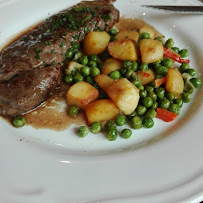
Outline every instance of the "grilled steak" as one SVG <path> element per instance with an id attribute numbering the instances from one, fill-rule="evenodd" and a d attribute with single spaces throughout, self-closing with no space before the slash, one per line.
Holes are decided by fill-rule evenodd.
<path id="1" fill-rule="evenodd" d="M 90 31 L 100 29 L 107 30 L 113 26 L 119 19 L 119 14 L 118 10 L 114 8 L 112 4 L 104 1 L 97 1 L 93 2 L 83 2 L 71 8 L 49 18 L 43 23 L 5 49 L 0 56 L 0 115 L 10 115 L 12 116 L 19 115 L 31 110 L 47 99 L 50 93 L 57 87 L 60 76 L 60 64 L 62 64 L 65 59 L 65 54 L 70 47 L 72 41 L 77 43 L 83 40 L 85 35 Z"/>

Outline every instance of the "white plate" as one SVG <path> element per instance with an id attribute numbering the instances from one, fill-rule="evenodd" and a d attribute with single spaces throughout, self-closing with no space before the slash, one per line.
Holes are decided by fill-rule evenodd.
<path id="1" fill-rule="evenodd" d="M 0 202 L 8 203 L 13 202 L 19 203 L 58 202 L 62 203 L 73 202 L 137 202 L 141 203 L 164 202 L 200 202 L 203 198 L 203 150 L 202 146 L 203 140 L 202 126 L 203 122 L 203 107 L 202 103 L 203 87 L 193 92 L 193 98 L 190 104 L 185 104 L 178 119 L 171 123 L 164 123 L 156 118 L 154 129 L 145 129 L 134 131 L 131 139 L 125 140 L 118 138 L 115 142 L 110 142 L 101 135 L 90 135 L 83 139 L 78 138 L 74 132 L 74 126 L 64 132 L 57 132 L 49 130 L 36 130 L 28 126 L 21 129 L 15 129 L 1 119 L 0 124 L 0 164 Z M 190 52 L 191 67 L 196 69 L 202 80 L 203 48 L 202 29 L 203 15 L 191 15 L 177 14 L 140 7 L 139 4 L 152 4 L 152 1 L 118 0 L 114 5 L 120 10 L 122 15 L 130 17 L 140 17 L 154 26 L 168 38 L 172 37 L 179 48 L 188 48 Z M 2 46 L 17 33 L 47 17 L 80 1 L 54 0 L 0 0 L 0 46 Z M 153 1 L 153 4 L 169 4 L 202 5 L 197 1 L 168 1 Z"/>

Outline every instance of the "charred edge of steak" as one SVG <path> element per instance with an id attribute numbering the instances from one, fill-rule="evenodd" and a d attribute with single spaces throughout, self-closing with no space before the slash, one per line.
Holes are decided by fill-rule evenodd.
<path id="1" fill-rule="evenodd" d="M 88 32 L 94 30 L 109 30 L 119 19 L 119 11 L 114 8 L 112 4 L 105 3 L 104 1 L 94 1 L 92 2 L 83 2 L 71 8 L 51 17 L 36 28 L 12 44 L 3 51 L 0 56 L 0 114 L 13 116 L 23 114 L 33 109 L 42 102 L 46 100 L 48 96 L 56 87 L 59 76 L 58 69 L 58 64 L 62 64 L 65 59 L 65 54 L 70 47 L 72 42 L 78 42 L 82 41 Z M 48 84 L 46 85 L 42 85 L 43 89 L 39 89 L 40 85 L 38 84 Z"/>

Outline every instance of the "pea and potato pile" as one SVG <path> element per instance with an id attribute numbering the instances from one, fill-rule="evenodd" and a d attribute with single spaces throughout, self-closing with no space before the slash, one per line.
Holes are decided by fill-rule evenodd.
<path id="1" fill-rule="evenodd" d="M 107 32 L 100 30 L 89 32 L 81 44 L 72 43 L 72 47 L 67 51 L 66 56 L 67 66 L 65 69 L 65 82 L 71 85 L 67 93 L 68 114 L 74 117 L 78 115 L 79 109 L 85 112 L 89 126 L 82 126 L 78 128 L 77 133 L 79 137 L 85 137 L 90 131 L 95 134 L 99 133 L 104 129 L 106 137 L 111 141 L 117 138 L 117 127 L 129 123 L 130 129 L 123 129 L 120 135 L 127 140 L 132 134 L 132 129 L 149 128 L 153 127 L 154 123 L 153 119 L 156 117 L 166 122 L 172 121 L 178 117 L 183 103 L 188 103 L 191 99 L 191 95 L 194 89 L 201 86 L 201 80 L 195 77 L 196 73 L 195 69 L 190 68 L 189 59 L 183 59 L 189 55 L 188 49 L 181 49 L 174 47 L 173 39 L 168 39 L 164 44 L 162 36 L 156 36 L 152 28 L 146 25 L 139 30 L 131 30 L 127 28 L 119 32 L 117 29 L 112 29 Z"/>

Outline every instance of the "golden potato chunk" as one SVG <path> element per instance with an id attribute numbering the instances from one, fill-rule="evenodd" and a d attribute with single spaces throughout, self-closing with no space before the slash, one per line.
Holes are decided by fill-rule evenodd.
<path id="1" fill-rule="evenodd" d="M 140 34 L 144 33 L 145 32 L 146 32 L 150 34 L 150 38 L 153 39 L 154 39 L 154 34 L 155 36 L 154 30 L 150 27 L 146 25 L 144 25 L 139 31 Z"/>
<path id="2" fill-rule="evenodd" d="M 131 30 L 121 30 L 116 36 L 116 40 L 119 41 L 123 41 L 127 39 L 132 40 L 136 42 L 138 41 L 139 37 L 139 33 Z"/>
<path id="3" fill-rule="evenodd" d="M 87 105 L 85 109 L 86 116 L 90 124 L 96 121 L 100 122 L 110 120 L 112 120 L 116 118 L 120 111 L 113 101 L 109 99 L 100 99 L 102 100 L 98 100 L 92 103 Z"/>
<path id="4" fill-rule="evenodd" d="M 105 91 L 107 87 L 111 86 L 110 85 L 114 80 L 107 75 L 105 74 L 100 74 L 96 76 L 95 76 L 94 80 L 96 81 L 100 88 L 101 88 Z"/>
<path id="5" fill-rule="evenodd" d="M 168 71 L 166 84 L 165 86 L 166 90 L 172 93 L 177 94 L 182 94 L 184 89 L 184 83 L 181 73 L 176 69 L 170 68 Z"/>
<path id="6" fill-rule="evenodd" d="M 99 94 L 99 91 L 94 87 L 88 83 L 84 81 L 82 81 L 77 83 L 76 83 L 70 87 L 70 88 L 67 92 L 66 97 L 67 95 L 67 102 L 69 106 L 75 105 L 79 107 L 80 108 L 84 109 L 86 105 L 94 101 L 98 98 Z"/>
<path id="7" fill-rule="evenodd" d="M 106 32 L 94 31 L 90 31 L 83 41 L 83 47 L 86 54 L 87 55 L 95 54 L 97 55 L 103 52 L 107 47 L 110 40 L 110 35 Z"/>
<path id="8" fill-rule="evenodd" d="M 102 68 L 101 72 L 104 74 L 109 74 L 113 71 L 121 69 L 123 66 L 123 62 L 117 59 L 113 58 L 109 58 L 105 60 L 104 65 Z"/>
<path id="9" fill-rule="evenodd" d="M 65 70 L 66 75 L 67 74 L 71 74 L 74 69 L 75 71 L 78 67 L 79 70 L 83 65 L 80 64 L 74 61 L 70 61 L 68 64 L 67 68 Z"/>
<path id="10" fill-rule="evenodd" d="M 108 50 L 111 56 L 113 56 L 115 58 L 119 59 L 123 61 L 128 60 L 137 60 L 139 55 L 138 51 L 135 47 L 134 43 L 130 40 L 126 40 L 119 42 L 120 41 L 116 41 L 110 42 L 108 46 Z"/>
<path id="11" fill-rule="evenodd" d="M 148 63 L 152 63 L 157 61 L 163 58 L 163 47 L 161 43 L 157 40 L 149 39 L 144 39 L 140 44 L 140 50 L 141 54 L 142 62 L 144 62 L 148 64 Z"/>
<path id="12" fill-rule="evenodd" d="M 138 71 L 135 73 L 137 77 L 141 82 L 142 85 L 145 85 L 154 80 L 156 76 L 155 75 L 155 74 L 152 69 L 148 69 L 147 71 Z"/>
<path id="13" fill-rule="evenodd" d="M 106 92 L 108 95 L 115 103 L 124 114 L 127 115 L 133 112 L 137 106 L 138 105 L 139 97 L 139 89 L 134 86 L 129 80 L 125 78 L 120 78 L 122 79 L 115 80 L 106 90 Z"/>

